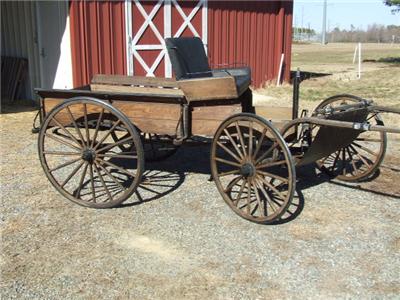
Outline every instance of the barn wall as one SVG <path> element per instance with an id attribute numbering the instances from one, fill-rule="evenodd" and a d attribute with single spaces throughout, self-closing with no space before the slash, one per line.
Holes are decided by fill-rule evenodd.
<path id="1" fill-rule="evenodd" d="M 89 83 L 93 75 L 100 73 L 105 74 L 126 74 L 125 39 L 125 20 L 124 1 L 70 1 L 70 17 L 72 58 L 74 86 L 81 86 Z"/>
<path id="2" fill-rule="evenodd" d="M 277 79 L 281 53 L 285 54 L 283 79 L 290 80 L 291 38 L 293 1 L 208 1 L 208 54 L 212 65 L 240 62 L 252 67 L 252 73 L 253 86 L 260 87 L 266 82 Z M 74 87 L 89 83 L 92 76 L 97 73 L 114 74 L 127 74 L 126 52 L 125 13 L 124 1 L 81 1 L 70 1 L 70 18 Z M 162 76 L 163 68 L 156 70 L 156 76 Z M 144 2 L 145 7 L 156 2 L 154 1 Z M 162 23 L 154 22 L 162 27 Z"/>
<path id="3" fill-rule="evenodd" d="M 252 70 L 252 84 L 256 87 L 261 87 L 266 81 L 275 80 L 278 75 L 281 53 L 285 53 L 284 79 L 289 81 L 290 75 L 291 41 L 293 1 L 209 1 L 208 8 L 208 53 L 211 65 L 216 65 L 236 62 L 245 64 L 250 66 Z"/>

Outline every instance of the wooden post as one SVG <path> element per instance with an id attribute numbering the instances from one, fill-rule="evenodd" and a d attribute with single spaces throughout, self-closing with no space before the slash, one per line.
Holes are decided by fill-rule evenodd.
<path id="1" fill-rule="evenodd" d="M 358 46 L 358 79 L 362 78 L 361 77 L 361 43 L 359 43 Z"/>
<path id="2" fill-rule="evenodd" d="M 277 84 L 275 85 L 279 86 L 281 82 L 282 71 L 284 59 L 284 53 L 282 53 L 281 56 L 280 64 L 279 67 L 279 71 L 278 73 Z"/>
<path id="3" fill-rule="evenodd" d="M 355 47 L 355 49 L 353 57 L 353 65 L 355 63 L 357 54 L 358 47 L 358 43 Z"/>

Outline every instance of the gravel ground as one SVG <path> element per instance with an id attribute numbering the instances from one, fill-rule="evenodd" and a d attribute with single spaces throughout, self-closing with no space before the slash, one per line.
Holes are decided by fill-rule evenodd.
<path id="1" fill-rule="evenodd" d="M 400 193 L 399 140 L 393 140 L 379 177 L 372 182 L 354 185 L 331 182 L 324 176 L 316 176 L 311 169 L 302 170 L 297 193 L 291 212 L 280 225 L 264 226 L 251 223 L 240 218 L 231 211 L 221 198 L 213 182 L 208 182 L 209 173 L 208 147 L 183 147 L 173 157 L 161 163 L 146 165 L 147 189 L 139 188 L 139 195 L 133 196 L 122 208 L 102 210 L 87 209 L 71 203 L 58 194 L 45 177 L 37 157 L 37 136 L 30 133 L 31 123 L 34 115 L 33 111 L 4 114 L 0 116 L 1 128 L 1 299 L 131 298 L 142 299 L 207 299 L 322 298 L 354 298 L 363 299 L 400 298 L 400 253 L 399 206 Z"/>

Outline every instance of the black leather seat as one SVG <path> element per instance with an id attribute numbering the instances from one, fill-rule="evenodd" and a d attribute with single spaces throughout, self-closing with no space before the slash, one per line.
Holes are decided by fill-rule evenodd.
<path id="1" fill-rule="evenodd" d="M 218 77 L 230 76 L 234 77 L 238 93 L 240 96 L 248 88 L 251 82 L 251 71 L 249 67 L 235 68 L 210 69 L 207 56 L 204 49 L 204 46 L 200 38 L 196 37 L 182 37 L 178 38 L 166 38 L 166 45 L 173 69 L 177 80 L 180 80 L 193 78 Z"/>

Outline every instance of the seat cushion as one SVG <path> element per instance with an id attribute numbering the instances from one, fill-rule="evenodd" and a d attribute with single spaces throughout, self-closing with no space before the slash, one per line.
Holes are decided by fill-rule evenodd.
<path id="1" fill-rule="evenodd" d="M 173 69 L 177 80 L 190 78 L 211 77 L 211 71 L 208 63 L 208 59 L 201 39 L 197 37 L 181 37 L 179 38 L 169 38 L 165 39 L 166 45 Z"/>
<path id="2" fill-rule="evenodd" d="M 234 77 L 237 90 L 239 96 L 245 92 L 247 90 L 251 83 L 251 69 L 248 67 L 243 67 L 241 68 L 234 68 L 218 69 L 214 69 L 211 71 L 213 77 L 223 77 L 227 75 L 233 76 Z"/>

